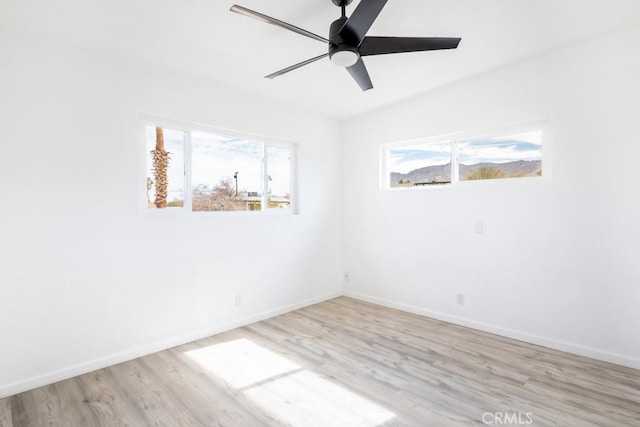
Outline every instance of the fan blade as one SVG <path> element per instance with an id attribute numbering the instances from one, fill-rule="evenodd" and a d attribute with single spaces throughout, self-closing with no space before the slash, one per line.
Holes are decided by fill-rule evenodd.
<path id="1" fill-rule="evenodd" d="M 339 33 L 346 41 L 355 45 L 355 46 L 359 46 L 363 39 L 385 5 L 388 0 L 361 0 Z"/>
<path id="2" fill-rule="evenodd" d="M 327 53 L 307 60 L 291 66 L 278 71 L 264 77 L 267 78 L 272 79 L 279 76 L 309 64 L 326 57 L 330 54 Z"/>
<path id="3" fill-rule="evenodd" d="M 457 48 L 461 38 L 425 37 L 426 38 L 412 37 L 365 37 L 359 48 L 360 54 L 362 56 L 379 55 L 397 53 L 423 51 L 433 50 L 452 49 Z"/>
<path id="4" fill-rule="evenodd" d="M 325 38 L 300 28 L 279 20 L 243 7 L 238 5 L 233 5 L 230 10 L 233 12 L 267 23 L 280 27 L 305 36 L 319 41 L 325 43 L 329 43 L 329 40 Z"/>
<path id="5" fill-rule="evenodd" d="M 363 92 L 373 88 L 368 72 L 362 58 L 358 58 L 358 61 L 352 66 L 346 68 L 347 70 L 358 84 Z"/>

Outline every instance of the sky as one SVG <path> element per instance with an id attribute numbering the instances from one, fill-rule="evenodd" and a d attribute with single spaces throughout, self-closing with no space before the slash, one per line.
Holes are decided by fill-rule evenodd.
<path id="1" fill-rule="evenodd" d="M 235 187 L 234 175 L 238 171 L 238 191 L 262 193 L 262 166 L 263 146 L 261 142 L 200 132 L 192 132 L 192 187 L 203 184 L 210 188 L 223 180 L 230 180 Z M 164 129 L 165 149 L 170 152 L 170 164 L 168 173 L 169 183 L 169 200 L 181 199 L 184 185 L 185 132 Z M 273 196 L 282 196 L 289 193 L 290 150 L 286 148 L 267 146 L 267 156 L 270 180 L 269 184 Z M 155 149 L 155 128 L 147 127 L 147 152 Z M 153 177 L 151 156 L 148 154 L 147 175 Z"/>
<path id="2" fill-rule="evenodd" d="M 193 150 L 192 163 L 193 169 L 192 180 L 193 187 L 203 184 L 210 188 L 216 185 L 222 180 L 230 180 L 235 186 L 234 174 L 238 171 L 238 191 L 261 192 L 262 172 L 262 143 L 255 141 L 245 140 L 233 137 L 224 137 L 208 133 L 192 132 L 192 139 Z"/>
<path id="3" fill-rule="evenodd" d="M 501 137 L 483 138 L 474 139 L 457 142 L 459 161 L 462 164 L 468 165 L 487 162 L 492 163 L 504 163 L 519 160 L 541 160 L 542 152 L 541 131 L 534 131 L 525 133 L 513 134 Z M 451 141 L 432 143 L 421 143 L 389 148 L 388 165 L 389 172 L 407 173 L 411 171 L 422 167 L 448 164 L 451 160 Z"/>
<path id="4" fill-rule="evenodd" d="M 422 167 L 447 164 L 451 159 L 451 145 L 450 141 L 433 143 L 426 143 L 389 149 L 388 168 L 389 172 L 406 173 Z"/>

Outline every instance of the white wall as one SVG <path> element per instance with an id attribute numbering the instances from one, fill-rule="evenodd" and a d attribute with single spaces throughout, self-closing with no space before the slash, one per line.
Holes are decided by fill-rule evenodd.
<path id="1" fill-rule="evenodd" d="M 346 290 L 350 295 L 543 344 L 639 367 L 640 248 L 639 149 L 635 120 L 640 109 L 640 30 L 636 28 L 506 68 L 343 123 L 341 136 L 336 123 L 298 109 L 46 41 L 0 35 L 0 291 L 0 397 L 186 341 L 339 294 L 344 263 L 351 277 Z M 299 142 L 300 216 L 231 216 L 151 218 L 139 213 L 142 130 L 140 119 L 142 112 Z M 379 144 L 399 140 L 541 120 L 549 120 L 553 128 L 553 179 L 541 182 L 487 182 L 463 188 L 431 189 L 415 192 L 383 192 L 378 189 Z M 336 193 L 344 188 L 344 211 L 337 210 Z M 474 235 L 473 224 L 484 220 L 485 233 Z M 455 294 L 466 293 L 466 306 L 455 305 Z M 234 294 L 243 293 L 243 306 L 234 308 Z"/>
<path id="2" fill-rule="evenodd" d="M 640 150 L 638 126 L 640 103 L 640 28 L 636 27 L 538 57 L 348 121 L 342 126 L 343 160 L 350 173 L 344 183 L 345 221 L 345 267 L 351 277 L 346 289 L 349 295 L 510 336 L 640 368 L 640 263 L 637 258 L 640 251 Z M 396 192 L 379 190 L 379 149 L 381 143 L 530 122 L 547 119 L 553 128 L 552 165 L 551 181 L 477 182 L 461 188 L 439 188 Z M 456 305 L 456 293 L 466 293 L 466 306 Z M 484 221 L 484 234 L 474 234 L 474 223 Z"/>
<path id="3" fill-rule="evenodd" d="M 0 34 L 0 201 L 0 397 L 117 362 L 340 294 L 342 289 L 341 216 L 334 201 L 340 178 L 338 125 L 333 121 L 302 112 L 298 109 L 172 75 L 49 42 Z M 145 167 L 141 113 L 191 121 L 299 143 L 299 167 L 300 215 L 246 216 L 150 217 L 140 214 L 140 169 Z M 234 294 L 243 294 L 243 306 L 234 307 Z"/>

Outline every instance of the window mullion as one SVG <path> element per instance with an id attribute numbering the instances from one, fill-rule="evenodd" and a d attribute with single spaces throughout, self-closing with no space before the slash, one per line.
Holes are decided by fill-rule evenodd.
<path id="1" fill-rule="evenodd" d="M 452 141 L 451 144 L 451 183 L 455 183 L 459 181 L 459 162 L 458 145 L 458 141 Z"/>
<path id="2" fill-rule="evenodd" d="M 267 149 L 267 145 L 264 143 L 262 143 L 262 165 L 263 171 L 262 177 L 263 185 L 262 194 L 261 211 L 266 211 L 268 207 L 268 195 L 269 185 L 268 176 L 269 178 L 268 170 Z"/>
<path id="3" fill-rule="evenodd" d="M 193 195 L 191 190 L 192 182 L 192 131 L 185 132 L 185 156 L 184 191 L 185 208 L 188 212 L 192 212 L 192 197 Z"/>

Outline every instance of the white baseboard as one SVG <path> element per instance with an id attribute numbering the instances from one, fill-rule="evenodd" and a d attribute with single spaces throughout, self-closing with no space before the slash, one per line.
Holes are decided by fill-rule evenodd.
<path id="1" fill-rule="evenodd" d="M 431 310 L 420 307 L 379 298 L 353 291 L 345 290 L 344 295 L 352 298 L 395 309 L 443 321 L 454 324 L 468 327 L 482 331 L 562 351 L 640 370 L 640 359 L 587 347 L 564 341 L 557 340 L 477 321 L 467 318 Z"/>
<path id="2" fill-rule="evenodd" d="M 628 367 L 640 370 L 640 359 L 586 347 L 564 341 L 556 340 L 524 332 L 501 327 L 470 319 L 431 310 L 416 306 L 383 299 L 352 291 L 346 290 L 342 292 L 335 292 L 326 295 L 297 302 L 289 305 L 266 311 L 191 333 L 178 336 L 101 358 L 89 361 L 8 384 L 0 385 L 0 399 L 6 397 L 117 364 L 180 345 L 184 344 L 286 313 L 344 295 L 356 299 L 451 323 L 542 346 Z"/>
<path id="3" fill-rule="evenodd" d="M 173 337 L 132 349 L 57 370 L 12 383 L 0 385 L 0 399 L 80 375 L 111 366 L 194 341 L 286 313 L 311 305 L 341 296 L 342 292 L 338 291 L 330 294 L 297 302 L 289 305 L 266 311 L 190 333 Z"/>

